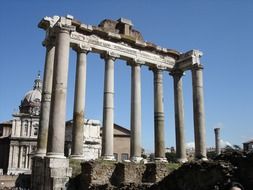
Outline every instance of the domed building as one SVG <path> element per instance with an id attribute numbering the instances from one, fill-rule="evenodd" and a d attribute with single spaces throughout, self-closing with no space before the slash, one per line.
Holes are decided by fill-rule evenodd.
<path id="1" fill-rule="evenodd" d="M 7 173 L 10 174 L 26 173 L 30 172 L 31 159 L 31 155 L 33 154 L 36 149 L 37 139 L 39 124 L 40 106 L 41 102 L 42 90 L 42 82 L 40 78 L 40 74 L 39 73 L 36 79 L 35 78 L 33 89 L 27 92 L 24 97 L 21 101 L 19 108 L 19 112 L 13 114 L 11 134 L 10 137 L 9 156 L 9 160 Z"/>
<path id="2" fill-rule="evenodd" d="M 42 96 L 42 82 L 39 73 L 37 77 L 34 81 L 33 89 L 26 93 L 21 101 L 18 112 L 12 114 L 13 118 L 11 120 L 0 123 L 0 174 L 17 175 L 23 173 L 31 173 L 31 159 L 35 152 L 37 147 L 37 141 L 39 126 L 40 109 Z M 84 125 L 83 146 L 83 160 L 93 160 L 98 158 L 101 154 L 101 139 L 102 133 L 100 121 L 97 120 L 85 119 Z M 130 152 L 130 131 L 118 125 L 114 124 L 114 138 L 115 150 L 114 154 L 116 160 L 121 161 L 129 158 Z M 71 151 L 73 120 L 66 121 L 65 140 L 65 155 L 66 157 L 70 156 Z M 122 146 L 117 146 L 119 144 Z"/>
<path id="3" fill-rule="evenodd" d="M 42 84 L 40 79 L 40 75 L 38 74 L 37 79 L 34 81 L 34 85 L 33 90 L 28 91 L 25 95 L 25 96 L 21 102 L 21 104 L 19 108 L 20 109 L 20 113 L 26 114 L 37 115 L 37 117 L 40 113 L 40 109 L 42 88 Z"/>

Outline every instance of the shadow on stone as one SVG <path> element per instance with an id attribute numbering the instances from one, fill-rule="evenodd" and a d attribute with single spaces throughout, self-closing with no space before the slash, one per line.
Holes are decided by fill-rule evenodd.
<path id="1" fill-rule="evenodd" d="M 19 189 L 30 189 L 31 179 L 31 175 L 29 174 L 20 174 L 16 180 L 15 184 L 15 188 L 16 187 Z"/>

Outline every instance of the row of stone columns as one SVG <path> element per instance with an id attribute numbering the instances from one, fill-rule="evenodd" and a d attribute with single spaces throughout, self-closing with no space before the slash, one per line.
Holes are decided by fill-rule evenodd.
<path id="1" fill-rule="evenodd" d="M 50 40 L 45 43 L 47 49 L 44 75 L 39 132 L 37 156 L 44 156 L 60 158 L 64 158 L 64 147 L 65 125 L 67 87 L 69 50 L 70 46 L 70 30 L 63 28 L 58 28 L 56 38 Z M 86 78 L 86 56 L 89 50 L 78 47 L 73 48 L 77 53 L 75 92 L 73 119 L 72 149 L 71 156 L 74 158 L 82 158 L 83 152 L 83 131 L 84 117 Z M 113 159 L 114 100 L 114 63 L 116 58 L 108 54 L 102 56 L 105 61 L 104 90 L 103 115 L 103 132 L 102 155 L 104 159 Z M 131 67 L 131 159 L 138 162 L 141 157 L 141 65 L 133 61 L 128 63 Z M 202 67 L 192 67 L 193 104 L 194 116 L 194 126 L 196 158 L 206 158 L 205 139 L 205 124 L 203 100 L 203 90 Z M 163 160 L 165 156 L 164 129 L 163 87 L 163 70 L 156 68 L 152 68 L 154 76 L 154 101 L 155 157 L 158 160 Z M 174 81 L 175 123 L 176 131 L 176 148 L 178 160 L 182 162 L 186 161 L 186 153 L 184 137 L 184 122 L 183 103 L 182 80 L 183 71 L 175 70 L 170 73 L 172 74 Z"/>

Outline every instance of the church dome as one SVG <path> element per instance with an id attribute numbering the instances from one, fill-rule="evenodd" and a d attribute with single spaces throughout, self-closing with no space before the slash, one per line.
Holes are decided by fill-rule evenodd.
<path id="1" fill-rule="evenodd" d="M 25 95 L 22 101 L 21 102 L 20 109 L 20 113 L 25 113 L 33 115 L 39 115 L 40 113 L 40 108 L 42 93 L 41 95 L 42 89 L 42 83 L 40 79 L 40 74 L 38 74 L 38 75 L 34 82 L 33 90 L 28 91 Z"/>

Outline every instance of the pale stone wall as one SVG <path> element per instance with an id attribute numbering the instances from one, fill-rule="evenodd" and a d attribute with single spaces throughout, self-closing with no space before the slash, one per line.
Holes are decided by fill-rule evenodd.
<path id="1" fill-rule="evenodd" d="M 128 161 L 130 158 L 130 137 L 126 136 L 116 136 L 115 134 L 114 139 L 114 154 L 115 152 L 118 156 L 117 162 L 118 161 L 123 161 L 122 156 L 123 154 L 127 154 L 128 156 Z"/>
<path id="2" fill-rule="evenodd" d="M 84 131 L 84 146 L 83 144 L 84 150 L 84 159 L 87 160 L 94 160 L 101 156 L 101 146 L 100 127 L 100 122 L 97 120 L 85 120 Z"/>
<path id="3" fill-rule="evenodd" d="M 84 121 L 84 125 L 83 144 L 83 159 L 86 160 L 94 160 L 100 157 L 101 155 L 101 146 L 100 127 L 101 123 L 97 120 L 93 120 L 85 119 Z M 70 156 L 71 152 L 72 132 L 73 123 L 74 122 L 70 121 L 66 123 L 65 140 L 66 141 L 65 148 L 65 156 Z"/>
<path id="4" fill-rule="evenodd" d="M 30 173 L 31 169 L 31 156 L 34 152 L 36 150 L 39 121 L 39 116 L 32 116 L 28 114 L 27 114 L 18 113 L 13 115 L 12 128 L 11 136 L 10 139 L 10 143 L 9 162 L 7 174 L 11 174 Z"/>

